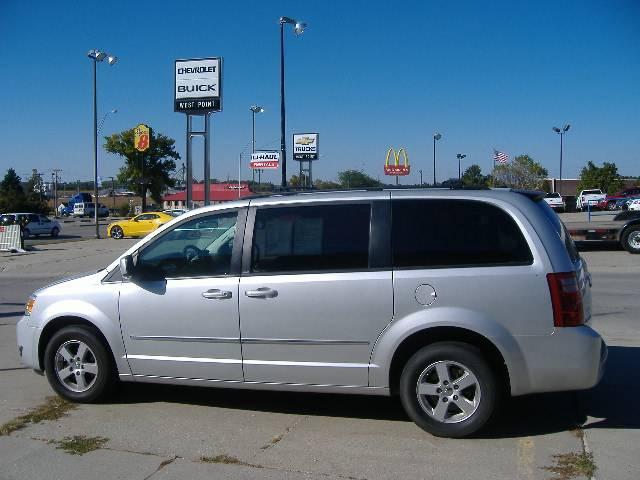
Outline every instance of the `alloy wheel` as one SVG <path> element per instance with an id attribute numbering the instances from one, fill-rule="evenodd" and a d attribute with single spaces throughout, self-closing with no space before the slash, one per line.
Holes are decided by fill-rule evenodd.
<path id="1" fill-rule="evenodd" d="M 56 352 L 54 363 L 56 374 L 62 385 L 72 392 L 80 393 L 89 390 L 95 382 L 98 376 L 98 365 L 95 355 L 86 343 L 79 340 L 71 340 L 62 344 Z"/>

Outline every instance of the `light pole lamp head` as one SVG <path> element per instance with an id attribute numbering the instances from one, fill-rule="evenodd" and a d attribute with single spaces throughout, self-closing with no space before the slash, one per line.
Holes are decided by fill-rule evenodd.
<path id="1" fill-rule="evenodd" d="M 443 137 L 442 136 L 439 132 L 435 132 L 433 136 L 434 140 L 439 140 Z"/>
<path id="2" fill-rule="evenodd" d="M 118 60 L 116 56 L 110 55 L 108 55 L 107 60 L 109 65 L 114 65 L 117 61 Z"/>
<path id="3" fill-rule="evenodd" d="M 563 129 L 563 132 L 567 132 L 570 128 L 570 124 L 566 124 Z"/>
<path id="4" fill-rule="evenodd" d="M 307 26 L 307 24 L 303 22 L 297 21 L 294 26 L 294 32 L 296 35 L 300 35 L 303 33 Z"/>
<path id="5" fill-rule="evenodd" d="M 260 106 L 254 105 L 255 106 L 251 106 L 250 109 L 253 113 L 262 113 L 264 112 L 264 108 Z"/>
<path id="6" fill-rule="evenodd" d="M 95 49 L 91 49 L 87 54 L 88 57 L 101 62 L 107 57 L 106 53 Z"/>
<path id="7" fill-rule="evenodd" d="M 561 133 L 561 129 L 557 127 L 553 127 L 552 130 L 557 133 Z"/>

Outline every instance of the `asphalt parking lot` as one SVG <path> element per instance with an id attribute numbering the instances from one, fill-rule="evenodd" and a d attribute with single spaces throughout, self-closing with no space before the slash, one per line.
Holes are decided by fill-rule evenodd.
<path id="1" fill-rule="evenodd" d="M 398 400 L 389 398 L 295 394 L 125 384 L 109 403 L 79 406 L 59 418 L 24 424 L 24 428 L 0 436 L 0 479 L 35 478 L 61 479 L 100 478 L 161 479 L 194 478 L 307 478 L 338 479 L 411 478 L 536 479 L 569 478 L 582 472 L 569 461 L 576 456 L 592 453 L 596 479 L 636 479 L 638 475 L 637 445 L 640 441 L 640 414 L 635 406 L 640 395 L 640 378 L 636 372 L 640 359 L 640 327 L 638 322 L 640 257 L 618 250 L 591 249 L 583 252 L 593 276 L 593 325 L 609 344 L 609 361 L 603 381 L 593 391 L 536 395 L 512 399 L 493 428 L 476 438 L 461 440 L 436 439 L 418 428 L 406 417 Z M 22 313 L 24 301 L 32 290 L 64 275 L 96 269 L 108 263 L 135 241 L 107 239 L 37 245 L 29 254 L 0 254 L 0 425 L 6 425 L 38 406 L 50 407 L 52 392 L 46 380 L 20 365 L 15 345 L 15 324 Z M 73 436 L 81 444 L 93 441 L 99 448 L 83 455 L 64 447 Z"/>

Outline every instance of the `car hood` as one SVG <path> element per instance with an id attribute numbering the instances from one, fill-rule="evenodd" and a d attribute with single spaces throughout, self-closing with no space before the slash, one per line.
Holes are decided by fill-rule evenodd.
<path id="1" fill-rule="evenodd" d="M 105 268 L 100 270 L 75 274 L 55 281 L 45 286 L 38 289 L 34 292 L 34 295 L 40 295 L 49 292 L 56 291 L 62 288 L 66 289 L 69 287 L 73 287 L 73 285 L 82 283 L 84 285 L 95 280 L 99 282 L 104 276 L 106 272 Z"/>

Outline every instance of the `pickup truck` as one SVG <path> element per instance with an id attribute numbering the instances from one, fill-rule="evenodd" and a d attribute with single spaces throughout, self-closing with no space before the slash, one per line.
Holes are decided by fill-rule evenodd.
<path id="1" fill-rule="evenodd" d="M 597 208 L 599 203 L 607 197 L 600 189 L 589 189 L 587 190 L 582 190 L 576 199 L 576 210 L 581 211 L 587 209 L 590 205 L 592 209 L 593 208 Z"/>

